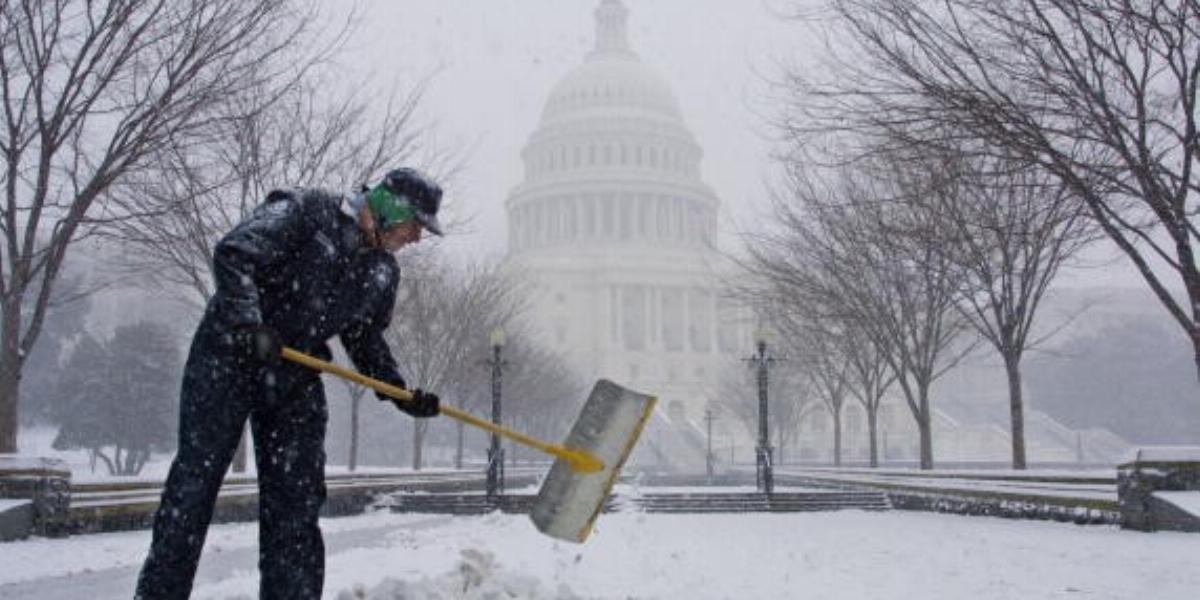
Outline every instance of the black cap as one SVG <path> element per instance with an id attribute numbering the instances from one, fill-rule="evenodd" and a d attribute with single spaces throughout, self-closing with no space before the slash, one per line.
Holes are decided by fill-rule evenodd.
<path id="1" fill-rule="evenodd" d="M 406 198 L 414 209 L 416 220 L 427 230 L 436 235 L 444 235 L 437 214 L 439 212 L 443 193 L 439 185 L 426 175 L 415 169 L 403 167 L 391 171 L 386 174 L 381 185 L 398 196 Z"/>

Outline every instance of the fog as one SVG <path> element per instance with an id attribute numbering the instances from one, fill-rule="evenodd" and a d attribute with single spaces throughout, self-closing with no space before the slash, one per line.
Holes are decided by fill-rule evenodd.
<path id="1" fill-rule="evenodd" d="M 363 18 L 364 34 L 351 46 L 349 63 L 370 65 L 376 73 L 408 81 L 434 73 L 423 111 L 435 122 L 440 142 L 469 153 L 465 168 L 450 188 L 450 198 L 466 213 L 478 215 L 471 230 L 452 242 L 462 252 L 501 252 L 505 249 L 503 201 L 522 177 L 521 150 L 536 127 L 546 98 L 556 81 L 581 62 L 594 45 L 595 27 L 593 14 L 597 1 L 524 0 L 520 2 L 411 0 L 370 3 Z M 728 237 L 749 223 L 765 208 L 770 142 L 764 120 L 770 110 L 763 103 L 776 62 L 805 51 L 810 42 L 799 27 L 778 17 L 789 4 L 777 1 L 731 2 L 724 0 L 652 0 L 627 3 L 631 49 L 669 82 L 680 102 L 685 122 L 705 151 L 700 174 L 723 201 L 722 232 Z"/>
<path id="2" fill-rule="evenodd" d="M 345 85 L 368 79 L 374 86 L 407 89 L 427 77 L 430 84 L 417 112 L 432 134 L 434 145 L 460 158 L 459 169 L 447 185 L 450 210 L 470 220 L 466 228 L 453 232 L 441 245 L 462 262 L 496 259 L 507 251 L 505 199 L 524 178 L 521 151 L 538 126 L 547 96 L 557 81 L 582 62 L 595 43 L 594 1 L 409 0 L 363 3 L 357 31 L 335 60 L 346 69 Z M 770 153 L 777 148 L 769 121 L 779 108 L 771 100 L 783 65 L 808 62 L 827 43 L 816 25 L 785 18 L 786 13 L 802 3 L 773 0 L 734 3 L 727 0 L 645 0 L 625 2 L 630 11 L 628 35 L 631 48 L 671 86 L 687 126 L 703 151 L 699 174 L 721 200 L 719 247 L 736 253 L 742 234 L 763 226 L 769 207 L 769 191 L 776 176 Z M 1128 262 L 1105 240 L 1063 270 L 1045 312 L 1043 330 L 1065 327 L 1045 348 L 1051 357 L 1072 340 L 1090 336 L 1116 321 L 1150 320 L 1162 334 L 1163 349 L 1180 347 L 1182 336 Z M 96 296 L 87 326 L 103 337 L 117 325 L 150 316 L 167 320 L 182 312 L 198 316 L 195 306 L 183 307 L 132 282 Z M 1003 396 L 1003 379 L 994 356 L 983 350 L 944 383 L 944 397 Z M 1155 422 L 1152 418 L 1124 432 L 1133 442 L 1155 441 Z M 1119 415 L 1106 422 L 1089 422 L 1074 415 L 1068 425 L 1086 427 L 1120 423 Z M 78 263 L 98 248 L 83 243 L 72 249 Z M 1037 389 L 1030 392 L 1031 406 L 1044 406 Z M 175 319 L 185 337 L 193 321 Z M 1185 433 L 1172 432 L 1167 441 L 1187 442 Z M 1179 385 L 1195 387 L 1185 371 Z M 331 431 L 331 444 L 342 444 L 341 435 Z M 1049 386 L 1054 377 L 1043 374 L 1040 385 Z M 1152 376 L 1135 368 L 1130 377 Z M 1043 360 L 1033 352 L 1030 363 Z"/>

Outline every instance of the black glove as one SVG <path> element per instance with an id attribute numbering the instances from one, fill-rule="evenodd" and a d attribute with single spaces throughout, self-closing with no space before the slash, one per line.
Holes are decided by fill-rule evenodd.
<path id="1" fill-rule="evenodd" d="M 270 365 L 278 365 L 282 359 L 282 342 L 277 332 L 272 327 L 262 324 L 240 328 L 234 332 L 234 341 L 240 352 L 245 356 L 257 361 Z"/>
<path id="2" fill-rule="evenodd" d="M 418 389 L 412 391 L 413 397 L 411 402 L 396 401 L 397 407 L 402 411 L 416 418 L 425 418 L 437 416 L 440 412 L 440 399 L 438 395 Z"/>

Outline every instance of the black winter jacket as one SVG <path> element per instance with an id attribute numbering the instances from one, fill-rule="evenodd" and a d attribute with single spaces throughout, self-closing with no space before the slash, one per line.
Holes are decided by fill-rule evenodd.
<path id="1" fill-rule="evenodd" d="M 382 335 L 390 321 L 400 273 L 394 257 L 384 250 L 371 247 L 356 220 L 341 210 L 342 198 L 314 189 L 297 188 L 270 192 L 265 202 L 218 243 L 212 257 L 217 290 L 210 302 L 204 320 L 225 331 L 262 324 L 275 328 L 284 344 L 328 359 L 330 354 L 326 341 L 337 334 L 358 370 L 374 378 L 390 380 L 397 374 L 395 361 Z"/>

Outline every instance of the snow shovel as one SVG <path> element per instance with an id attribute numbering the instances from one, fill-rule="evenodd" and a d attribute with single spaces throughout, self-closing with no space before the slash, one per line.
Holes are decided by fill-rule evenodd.
<path id="1" fill-rule="evenodd" d="M 627 390 L 610 381 L 601 380 L 596 383 L 565 443 L 561 445 L 549 443 L 500 426 L 450 406 L 440 405 L 440 413 L 554 456 L 556 460 L 540 489 L 531 513 L 532 520 L 543 533 L 559 539 L 580 543 L 586 540 L 623 466 L 653 410 L 655 398 Z M 410 392 L 287 347 L 281 351 L 284 358 L 320 371 L 331 373 L 402 401 L 412 401 Z"/>

